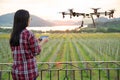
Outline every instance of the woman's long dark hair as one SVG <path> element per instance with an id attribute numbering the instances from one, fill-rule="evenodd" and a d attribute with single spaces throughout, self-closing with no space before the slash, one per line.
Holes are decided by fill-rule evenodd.
<path id="1" fill-rule="evenodd" d="M 30 16 L 28 11 L 21 9 L 22 10 L 18 10 L 15 14 L 14 17 L 13 30 L 11 34 L 10 43 L 11 46 L 19 46 L 20 34 L 21 33 L 23 29 L 25 29 L 28 25 L 29 18 Z"/>

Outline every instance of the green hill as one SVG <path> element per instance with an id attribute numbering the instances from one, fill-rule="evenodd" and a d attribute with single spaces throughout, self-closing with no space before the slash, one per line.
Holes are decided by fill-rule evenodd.
<path id="1" fill-rule="evenodd" d="M 93 25 L 94 24 L 88 24 L 88 28 L 83 30 L 83 31 L 90 32 L 120 32 L 120 18 L 111 19 L 109 20 L 108 18 L 108 20 L 104 18 L 102 18 L 102 19 L 98 21 L 96 20 L 95 19 L 96 24 L 96 28 L 94 30 Z"/>

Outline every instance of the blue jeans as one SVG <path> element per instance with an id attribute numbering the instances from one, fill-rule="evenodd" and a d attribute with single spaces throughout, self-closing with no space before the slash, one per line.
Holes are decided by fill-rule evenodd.
<path id="1" fill-rule="evenodd" d="M 36 80 L 36 79 L 37 78 L 33 79 Z"/>

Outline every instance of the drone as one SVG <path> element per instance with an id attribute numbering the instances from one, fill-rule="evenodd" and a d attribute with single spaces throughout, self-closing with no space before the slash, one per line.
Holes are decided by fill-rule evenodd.
<path id="1" fill-rule="evenodd" d="M 69 12 L 59 12 L 62 13 L 63 18 L 65 18 L 65 15 L 70 15 L 70 20 L 72 17 L 76 17 L 83 16 L 83 18 L 87 18 L 85 17 L 90 18 L 92 18 L 93 24 L 95 28 L 96 26 L 93 16 L 94 14 L 98 19 L 100 16 L 101 15 L 109 16 L 109 18 L 113 18 L 113 15 L 115 11 L 115 9 L 114 9 L 107 11 L 102 12 L 98 12 L 99 9 L 102 9 L 100 8 L 90 8 L 94 11 L 91 13 L 84 13 L 74 12 L 73 9 L 68 9 Z M 82 19 L 81 26 L 79 28 L 83 27 L 84 21 Z"/>

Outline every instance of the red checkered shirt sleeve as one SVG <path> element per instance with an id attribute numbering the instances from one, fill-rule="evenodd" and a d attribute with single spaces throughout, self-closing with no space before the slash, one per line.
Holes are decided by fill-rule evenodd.
<path id="1" fill-rule="evenodd" d="M 41 49 L 37 39 L 35 37 L 33 33 L 31 32 L 30 31 L 30 35 L 28 40 L 29 42 L 28 41 L 30 49 L 33 55 L 35 56 L 39 54 L 40 54 Z"/>

